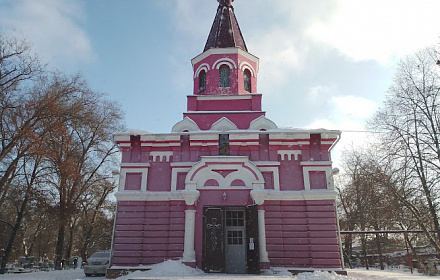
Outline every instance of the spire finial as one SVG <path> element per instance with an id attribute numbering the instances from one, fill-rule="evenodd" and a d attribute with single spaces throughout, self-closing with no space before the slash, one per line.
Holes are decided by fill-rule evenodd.
<path id="1" fill-rule="evenodd" d="M 216 0 L 218 1 L 220 6 L 232 6 L 232 2 L 235 0 Z"/>
<path id="2" fill-rule="evenodd" d="M 214 21 L 204 49 L 206 51 L 212 48 L 221 48 L 238 47 L 245 51 L 247 51 L 246 45 L 242 35 L 236 18 L 234 13 L 234 9 L 232 5 L 233 0 L 217 0 L 219 3 Z"/>

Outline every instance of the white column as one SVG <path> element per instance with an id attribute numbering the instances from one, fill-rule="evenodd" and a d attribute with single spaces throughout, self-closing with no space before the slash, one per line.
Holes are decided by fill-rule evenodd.
<path id="1" fill-rule="evenodd" d="M 195 216 L 196 210 L 185 210 L 185 227 L 184 246 L 184 250 L 182 260 L 182 262 L 194 262 L 196 261 L 195 256 L 194 244 L 195 224 Z"/>
<path id="2" fill-rule="evenodd" d="M 266 243 L 265 224 L 265 210 L 260 210 L 259 208 L 258 212 L 258 216 L 259 236 L 259 244 L 260 262 L 264 263 L 268 263 L 269 262 L 268 255 L 266 247 Z"/>

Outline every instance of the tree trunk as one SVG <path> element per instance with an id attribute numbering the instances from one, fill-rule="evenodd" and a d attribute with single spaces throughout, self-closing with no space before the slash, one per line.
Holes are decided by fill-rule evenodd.
<path id="1" fill-rule="evenodd" d="M 381 242 L 380 234 L 378 233 L 376 233 L 376 241 L 379 258 L 380 268 L 382 270 L 384 270 L 383 258 Z"/>
<path id="2" fill-rule="evenodd" d="M 367 254 L 367 247 L 365 234 L 362 234 L 361 240 L 362 246 L 362 250 L 364 257 L 365 267 L 368 271 L 369 269 L 369 264 Z"/>
<path id="3" fill-rule="evenodd" d="M 55 251 L 55 269 L 59 270 L 62 269 L 62 263 L 64 244 L 65 226 L 64 221 L 60 220 L 60 225 L 59 225 L 57 241 Z"/>
<path id="4" fill-rule="evenodd" d="M 18 232 L 20 228 L 21 224 L 24 214 L 28 201 L 28 195 L 26 194 L 25 198 L 23 201 L 19 211 L 17 214 L 17 217 L 14 226 L 13 226 L 11 235 L 9 239 L 8 244 L 1 260 L 0 270 L 0 274 L 4 274 L 6 271 L 6 265 L 8 261 L 10 255 L 12 251 L 13 245 Z"/>

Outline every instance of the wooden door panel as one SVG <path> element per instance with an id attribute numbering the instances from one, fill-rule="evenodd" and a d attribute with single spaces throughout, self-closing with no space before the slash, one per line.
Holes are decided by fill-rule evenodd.
<path id="1" fill-rule="evenodd" d="M 247 274 L 260 274 L 259 238 L 258 229 L 258 210 L 257 205 L 251 205 L 246 207 L 246 233 L 247 241 Z"/>
<path id="2" fill-rule="evenodd" d="M 224 239 L 223 210 L 218 207 L 204 207 L 204 221 L 203 228 L 204 226 L 203 247 L 203 270 L 206 272 L 224 272 Z"/>

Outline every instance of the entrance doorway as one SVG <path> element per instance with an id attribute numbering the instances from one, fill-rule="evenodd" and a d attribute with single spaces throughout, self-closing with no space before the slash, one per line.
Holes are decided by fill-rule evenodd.
<path id="1" fill-rule="evenodd" d="M 208 272 L 239 274 L 260 274 L 259 266 L 258 237 L 258 213 L 256 205 L 244 207 L 224 207 L 204 206 L 203 237 L 203 271 Z"/>

